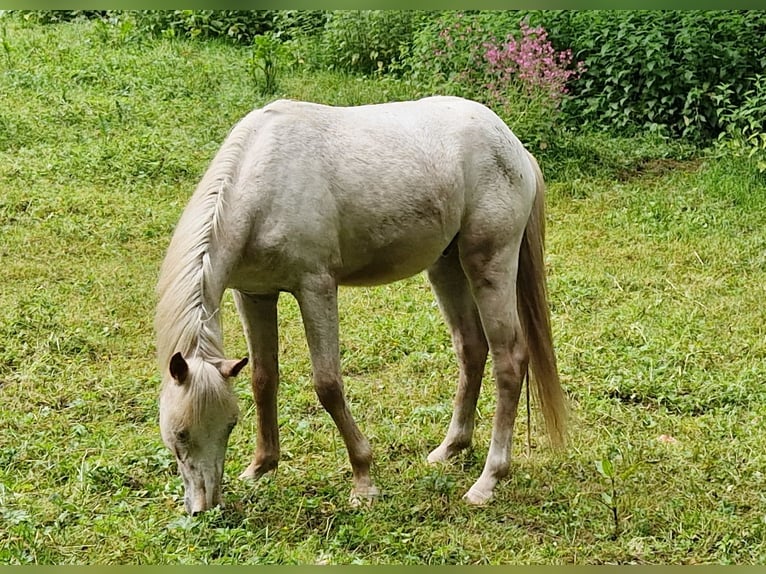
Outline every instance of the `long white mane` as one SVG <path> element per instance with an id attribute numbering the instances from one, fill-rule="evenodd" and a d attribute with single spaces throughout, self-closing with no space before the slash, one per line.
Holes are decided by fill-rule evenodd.
<path id="1" fill-rule="evenodd" d="M 227 191 L 236 179 L 242 152 L 252 132 L 245 118 L 233 128 L 203 177 L 183 213 L 175 230 L 161 268 L 157 288 L 158 301 L 155 318 L 155 327 L 157 334 L 157 355 L 161 370 L 166 371 L 173 354 L 180 351 L 185 357 L 196 356 L 211 359 L 223 358 L 221 326 L 218 307 L 209 309 L 205 299 L 206 286 L 210 271 L 209 249 L 218 232 Z"/>

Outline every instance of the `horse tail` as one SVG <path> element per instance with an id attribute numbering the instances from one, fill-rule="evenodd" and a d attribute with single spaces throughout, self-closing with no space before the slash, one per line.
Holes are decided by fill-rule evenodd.
<path id="1" fill-rule="evenodd" d="M 566 400 L 560 382 L 553 342 L 548 301 L 544 257 L 545 217 L 545 186 L 543 176 L 535 157 L 528 153 L 535 174 L 536 184 L 536 193 L 531 213 L 526 225 L 520 248 L 517 284 L 517 305 L 528 348 L 535 394 L 541 408 L 547 430 L 553 444 L 558 447 L 565 443 L 567 412 Z"/>

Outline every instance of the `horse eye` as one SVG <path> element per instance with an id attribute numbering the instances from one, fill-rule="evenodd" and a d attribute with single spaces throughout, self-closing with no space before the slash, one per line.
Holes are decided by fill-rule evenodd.
<path id="1" fill-rule="evenodd" d="M 186 430 L 181 430 L 176 433 L 176 438 L 179 442 L 184 443 L 186 443 L 189 439 L 189 432 Z"/>

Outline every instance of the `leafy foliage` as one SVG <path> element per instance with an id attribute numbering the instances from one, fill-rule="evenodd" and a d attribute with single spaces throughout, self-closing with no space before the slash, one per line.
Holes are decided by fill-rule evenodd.
<path id="1" fill-rule="evenodd" d="M 282 39 L 288 39 L 314 36 L 320 34 L 323 30 L 328 17 L 328 12 L 323 10 L 279 10 L 274 18 L 274 29 Z"/>
<path id="2" fill-rule="evenodd" d="M 57 11 L 19 11 L 27 21 L 53 23 L 88 18 L 123 22 L 124 34 L 130 31 L 124 20 L 134 19 L 137 31 L 172 37 L 224 38 L 250 46 L 255 37 L 270 32 L 284 44 L 294 69 L 331 70 L 357 74 L 386 74 L 407 79 L 420 92 L 448 91 L 483 101 L 499 109 L 513 125 L 526 124 L 529 129 L 547 116 L 541 98 L 517 98 L 516 80 L 524 71 L 508 69 L 508 43 L 518 40 L 521 21 L 528 29 L 541 29 L 556 52 L 573 54 L 571 63 L 558 62 L 563 70 L 574 73 L 565 79 L 572 97 L 546 107 L 556 108 L 555 116 L 568 126 L 609 131 L 622 136 L 648 130 L 706 145 L 723 133 L 746 144 L 745 148 L 758 154 L 762 131 L 749 124 L 743 128 L 740 109 L 753 111 L 748 123 L 758 114 L 759 77 L 766 65 L 766 11 L 556 11 L 552 10 L 435 12 L 378 10 L 273 10 Z M 542 141 L 549 137 L 529 132 L 531 140 Z M 496 56 L 494 64 L 485 60 L 488 52 Z M 514 101 L 513 106 L 501 106 L 502 100 Z"/>
<path id="3" fill-rule="evenodd" d="M 277 17 L 277 11 L 271 10 L 155 10 L 151 11 L 139 11 L 134 14 L 140 29 L 154 35 L 207 39 L 214 38 L 224 38 L 246 44 L 251 43 L 254 37 L 270 31 L 274 28 L 274 21 Z"/>
<path id="4" fill-rule="evenodd" d="M 733 89 L 730 83 L 718 86 L 719 93 L 715 99 L 719 110 L 719 119 L 725 131 L 719 137 L 720 148 L 740 156 L 745 156 L 754 161 L 757 169 L 762 173 L 766 173 L 766 75 L 756 74 L 752 80 L 753 87 L 743 93 L 743 101 L 738 105 L 732 104 Z"/>
<path id="5" fill-rule="evenodd" d="M 641 130 L 657 130 L 703 143 L 715 138 L 723 129 L 720 102 L 722 86 L 726 87 L 727 105 L 735 108 L 741 105 L 754 86 L 755 74 L 763 70 L 766 63 L 766 13 L 759 11 L 538 11 L 525 14 L 533 22 L 545 27 L 553 43 L 561 49 L 572 49 L 577 59 L 584 62 L 587 71 L 571 86 L 574 96 L 565 103 L 565 112 L 571 122 L 624 134 Z"/>
<path id="6" fill-rule="evenodd" d="M 277 89 L 277 80 L 284 57 L 285 47 L 273 33 L 267 33 L 255 37 L 253 41 L 253 51 L 252 58 L 253 76 L 255 81 L 259 86 L 261 95 L 269 95 L 275 93 Z"/>
<path id="7" fill-rule="evenodd" d="M 216 38 L 223 38 L 247 45 L 251 43 L 256 36 L 271 32 L 285 40 L 298 36 L 310 36 L 322 30 L 326 19 L 326 11 L 318 10 L 156 10 L 154 11 L 139 11 L 127 13 L 134 16 L 141 30 L 156 35 L 163 35 L 171 37 L 180 36 L 205 39 Z"/>
<path id="8" fill-rule="evenodd" d="M 482 89 L 481 85 L 468 81 L 467 75 L 473 73 L 472 67 L 482 59 L 483 44 L 496 38 L 506 38 L 509 33 L 518 31 L 518 18 L 511 12 L 499 12 L 494 19 L 488 19 L 483 11 L 467 11 L 463 12 L 443 11 L 424 22 L 414 35 L 411 46 L 405 48 L 401 65 L 407 76 L 417 85 L 429 90 L 433 90 L 444 85 L 461 85 L 465 93 L 478 93 Z"/>
<path id="9" fill-rule="evenodd" d="M 82 19 L 90 20 L 107 18 L 111 12 L 107 10 L 21 10 L 17 11 L 25 20 L 41 24 L 51 24 L 65 22 L 69 22 Z"/>
<path id="10" fill-rule="evenodd" d="M 582 72 L 580 65 L 573 65 L 571 52 L 556 52 L 548 41 L 545 29 L 529 27 L 525 22 L 516 23 L 505 29 L 502 42 L 497 40 L 491 29 L 485 28 L 481 18 L 462 13 L 446 12 L 417 35 L 406 63 L 413 81 L 427 93 L 449 93 L 481 101 L 490 107 L 504 119 L 523 140 L 537 152 L 548 145 L 556 130 L 560 104 L 566 95 L 568 82 Z"/>
<path id="11" fill-rule="evenodd" d="M 358 10 L 356 11 L 334 11 L 330 14 L 322 37 L 321 48 L 324 64 L 327 69 L 366 74 L 387 72 L 395 69 L 400 60 L 401 53 L 411 44 L 414 32 L 427 17 L 426 13 L 418 11 Z"/>

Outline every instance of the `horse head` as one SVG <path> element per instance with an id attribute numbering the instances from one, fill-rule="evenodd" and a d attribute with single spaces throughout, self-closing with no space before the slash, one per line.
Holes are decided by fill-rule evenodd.
<path id="1" fill-rule="evenodd" d="M 212 361 L 196 357 L 187 359 L 179 351 L 172 356 L 164 378 L 159 402 L 161 435 L 164 443 L 174 453 L 184 484 L 185 509 L 192 514 L 210 509 L 221 503 L 221 488 L 225 455 L 229 437 L 237 421 L 239 411 L 235 394 L 228 379 L 237 375 L 247 363 L 247 358 L 240 360 L 220 360 Z"/>

